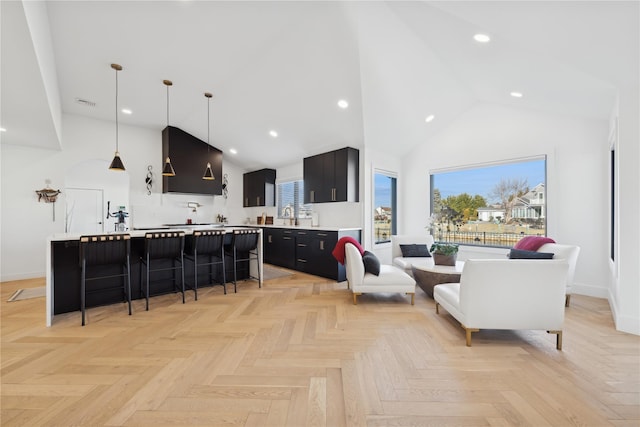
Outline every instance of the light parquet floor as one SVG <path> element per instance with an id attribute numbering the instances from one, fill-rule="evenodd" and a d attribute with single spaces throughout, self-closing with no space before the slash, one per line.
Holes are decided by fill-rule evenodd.
<path id="1" fill-rule="evenodd" d="M 284 278 L 267 281 L 261 290 L 254 282 L 240 282 L 238 293 L 223 295 L 221 287 L 201 289 L 197 303 L 190 293 L 184 306 L 177 294 L 152 298 L 150 311 L 145 313 L 142 301 L 134 301 L 134 314 L 128 317 L 124 304 L 89 309 L 87 326 L 81 328 L 79 312 L 56 316 L 53 327 L 45 328 L 45 298 L 6 303 L 16 289 L 43 285 L 44 279 L 1 283 L 1 426 L 389 426 L 640 426 L 640 337 L 615 331 L 607 301 L 574 295 L 566 312 L 563 352 L 555 350 L 555 336 L 539 331 L 484 331 L 474 334 L 473 348 L 465 347 L 464 332 L 449 314 L 435 314 L 435 303 L 418 288 L 415 307 L 401 294 L 362 295 L 355 307 L 346 285 L 298 273 Z"/>

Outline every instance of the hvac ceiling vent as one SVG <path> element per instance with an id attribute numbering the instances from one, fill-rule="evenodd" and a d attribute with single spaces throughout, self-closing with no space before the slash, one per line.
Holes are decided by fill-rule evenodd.
<path id="1" fill-rule="evenodd" d="M 96 103 L 92 101 L 80 98 L 75 98 L 75 102 L 81 105 L 83 105 L 89 107 L 95 107 L 96 105 Z"/>

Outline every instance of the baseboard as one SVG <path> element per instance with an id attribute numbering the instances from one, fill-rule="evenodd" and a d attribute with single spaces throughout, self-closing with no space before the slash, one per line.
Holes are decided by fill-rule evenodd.
<path id="1" fill-rule="evenodd" d="M 615 325 L 617 330 L 619 331 L 636 335 L 640 335 L 640 318 L 635 318 L 628 316 L 624 316 L 620 314 L 613 294 L 609 291 L 608 298 L 609 304 L 611 309 Z"/>
<path id="2" fill-rule="evenodd" d="M 46 275 L 44 271 L 40 272 L 36 272 L 26 273 L 14 274 L 0 275 L 0 282 L 5 282 L 22 280 L 40 278 L 44 278 Z"/>
<path id="3" fill-rule="evenodd" d="M 571 294 L 575 294 L 593 297 L 605 299 L 609 299 L 609 292 L 607 288 L 600 287 L 596 286 L 581 284 L 577 284 L 575 282 L 571 288 Z"/>

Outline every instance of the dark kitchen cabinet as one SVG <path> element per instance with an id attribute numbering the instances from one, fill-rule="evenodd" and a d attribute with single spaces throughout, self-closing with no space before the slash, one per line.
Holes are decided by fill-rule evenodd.
<path id="1" fill-rule="evenodd" d="M 342 149 L 329 152 L 305 158 L 303 162 L 304 190 L 304 203 L 345 202 L 359 202 L 359 150 L 348 147 Z"/>
<path id="2" fill-rule="evenodd" d="M 292 230 L 275 228 L 263 228 L 263 244 L 264 252 L 263 259 L 265 263 L 277 265 L 295 270 L 295 236 Z"/>
<path id="3" fill-rule="evenodd" d="M 333 231 L 302 229 L 283 229 L 264 227 L 265 240 L 264 247 L 264 262 L 339 281 L 346 281 L 346 273 L 343 265 L 338 263 L 331 253 L 341 237 L 350 236 L 360 241 L 361 235 L 361 230 L 347 230 Z"/>
<path id="4" fill-rule="evenodd" d="M 276 171 L 273 169 L 264 169 L 243 174 L 243 207 L 270 206 L 275 206 L 275 187 Z"/>
<path id="5" fill-rule="evenodd" d="M 222 172 L 223 152 L 203 141 L 176 127 L 168 126 L 162 132 L 162 166 L 168 156 L 176 173 L 174 177 L 162 176 L 162 193 L 186 193 L 212 195 L 222 195 Z M 207 162 L 211 164 L 214 180 L 202 180 L 207 165 Z"/>

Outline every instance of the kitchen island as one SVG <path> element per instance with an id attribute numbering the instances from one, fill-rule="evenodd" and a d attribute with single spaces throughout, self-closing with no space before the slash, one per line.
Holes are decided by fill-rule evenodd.
<path id="1" fill-rule="evenodd" d="M 46 325 L 51 326 L 55 315 L 80 310 L 80 277 L 79 244 L 81 233 L 61 233 L 52 235 L 47 239 L 46 262 Z M 131 237 L 131 287 L 132 299 L 142 298 L 140 291 L 140 258 L 144 251 L 144 243 L 145 233 L 156 231 L 160 232 L 168 230 L 165 226 L 154 229 L 150 227 L 144 230 L 132 230 L 127 232 Z M 105 291 L 87 296 L 87 307 L 122 302 L 122 292 L 116 289 L 110 290 L 114 285 L 105 280 Z M 263 277 L 263 233 L 259 227 L 251 227 L 260 230 L 258 245 L 258 266 L 250 265 L 252 276 L 256 276 Z M 171 231 L 184 231 L 187 238 L 192 234 L 194 230 L 212 228 L 206 225 L 198 226 L 187 225 L 179 227 L 171 226 Z M 185 281 L 192 283 L 193 279 L 193 264 L 185 259 Z M 225 243 L 231 243 L 233 230 L 247 227 L 239 227 L 227 226 L 223 228 L 215 228 L 226 231 Z M 228 279 L 232 278 L 233 265 L 229 258 L 225 263 L 225 269 Z M 105 266 L 104 269 L 117 269 L 117 266 Z M 166 287 L 167 292 L 174 288 L 172 284 Z M 165 282 L 170 283 L 170 275 Z"/>

